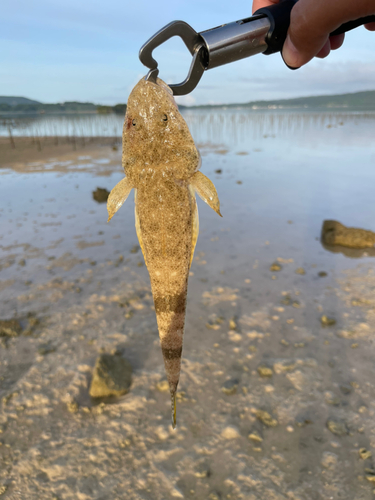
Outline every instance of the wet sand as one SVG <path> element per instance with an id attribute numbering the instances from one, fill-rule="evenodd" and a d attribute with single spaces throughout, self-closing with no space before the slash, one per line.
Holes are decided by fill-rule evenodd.
<path id="1" fill-rule="evenodd" d="M 67 151 L 64 157 L 4 162 L 1 181 L 5 187 L 1 211 L 0 270 L 0 320 L 18 319 L 23 332 L 0 338 L 0 496 L 5 499 L 95 499 L 164 500 L 169 497 L 202 500 L 244 499 L 251 500 L 372 499 L 375 486 L 373 458 L 375 451 L 375 390 L 374 383 L 375 276 L 372 258 L 351 259 L 326 251 L 317 240 L 322 219 L 320 212 L 310 211 L 306 193 L 314 190 L 314 178 L 298 170 L 292 185 L 286 170 L 279 172 L 258 149 L 202 143 L 203 172 L 214 181 L 222 202 L 223 220 L 199 202 L 201 229 L 190 277 L 182 369 L 177 408 L 177 430 L 170 426 L 170 405 L 147 272 L 135 235 L 133 203 L 129 199 L 110 224 L 106 224 L 106 206 L 93 200 L 92 193 L 98 186 L 109 190 L 122 178 L 120 151 L 104 150 Z M 133 365 L 131 392 L 121 398 L 101 401 L 89 398 L 88 391 L 96 358 L 100 352 L 119 353 Z M 361 193 L 363 204 L 371 194 Z"/>
<path id="2" fill-rule="evenodd" d="M 90 154 L 100 151 L 103 155 L 103 150 L 114 149 L 121 149 L 121 140 L 117 137 L 45 137 L 41 138 L 29 137 L 0 137 L 0 168 L 11 166 L 16 169 L 18 165 L 24 165 L 33 162 L 41 162 L 55 158 L 76 158 L 78 154 Z"/>

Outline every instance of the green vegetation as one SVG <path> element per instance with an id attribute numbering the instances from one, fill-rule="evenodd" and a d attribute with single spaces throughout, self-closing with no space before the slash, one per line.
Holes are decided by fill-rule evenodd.
<path id="1" fill-rule="evenodd" d="M 0 114 L 23 114 L 28 113 L 33 114 L 37 113 L 42 114 L 71 113 L 118 113 L 125 114 L 126 108 L 126 104 L 118 104 L 114 106 L 106 106 L 98 105 L 88 102 L 78 102 L 74 101 L 54 104 L 46 104 L 20 97 L 16 97 L 0 96 Z"/>
<path id="2" fill-rule="evenodd" d="M 338 95 L 313 96 L 290 99 L 275 100 L 269 101 L 254 101 L 246 103 L 222 105 L 193 106 L 196 108 L 214 108 L 225 107 L 229 108 L 238 107 L 250 107 L 254 109 L 285 108 L 351 108 L 371 110 L 375 110 L 375 91 L 363 91 L 365 92 L 350 93 Z"/>

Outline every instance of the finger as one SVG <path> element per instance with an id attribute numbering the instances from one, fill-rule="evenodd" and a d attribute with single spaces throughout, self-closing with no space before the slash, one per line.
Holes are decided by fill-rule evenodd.
<path id="1" fill-rule="evenodd" d="M 283 57 L 287 65 L 293 67 L 299 67 L 311 60 L 316 55 L 322 50 L 327 40 L 328 35 L 344 23 L 370 14 L 374 9 L 373 1 L 365 0 L 355 0 L 357 2 L 337 0 L 299 0 L 294 6 L 291 12 L 291 20 L 287 38 L 283 50 Z"/>
<path id="2" fill-rule="evenodd" d="M 367 30 L 371 31 L 375 31 L 375 22 L 371 22 L 373 23 L 368 23 L 364 25 Z"/>
<path id="3" fill-rule="evenodd" d="M 336 50 L 342 46 L 345 38 L 345 34 L 343 33 L 344 34 L 332 36 L 329 38 L 330 42 L 331 50 Z"/>
<path id="4" fill-rule="evenodd" d="M 328 38 L 325 44 L 322 49 L 318 52 L 315 57 L 322 58 L 324 58 L 328 56 L 331 50 L 331 46 L 330 41 Z"/>
<path id="5" fill-rule="evenodd" d="M 261 8 L 267 7 L 271 5 L 279 3 L 279 0 L 254 0 L 253 3 L 252 9 L 252 13 Z"/>

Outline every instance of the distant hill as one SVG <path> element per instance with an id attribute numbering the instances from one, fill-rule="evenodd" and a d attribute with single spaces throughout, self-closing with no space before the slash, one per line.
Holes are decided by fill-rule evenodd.
<path id="1" fill-rule="evenodd" d="M 306 97 L 302 97 L 290 99 L 273 100 L 267 101 L 253 101 L 246 103 L 222 105 L 193 106 L 196 108 L 211 108 L 226 107 L 230 108 L 237 107 L 250 107 L 254 109 L 285 108 L 355 108 L 375 110 L 375 91 L 364 91 L 362 92 L 351 93 L 336 95 L 312 96 Z"/>
<path id="2" fill-rule="evenodd" d="M 26 98 L 22 97 L 12 96 L 0 96 L 0 104 L 7 104 L 10 106 L 16 106 L 20 104 L 22 105 L 26 104 L 27 105 L 41 104 L 40 102 Z"/>
<path id="3" fill-rule="evenodd" d="M 335 95 L 312 96 L 289 99 L 254 101 L 243 103 L 212 105 L 203 105 L 187 107 L 181 105 L 179 109 L 195 109 L 234 108 L 270 109 L 291 109 L 295 108 L 322 109 L 346 109 L 375 110 L 375 90 Z M 111 113 L 118 113 L 124 115 L 126 110 L 126 104 L 118 104 L 114 106 L 105 106 L 87 102 L 68 102 L 52 104 L 45 104 L 22 97 L 0 96 L 0 114 L 29 113 L 44 113 L 48 114 L 65 113 L 98 113 L 102 114 Z"/>
<path id="4" fill-rule="evenodd" d="M 77 113 L 114 113 L 125 114 L 126 108 L 126 104 L 118 104 L 114 106 L 105 106 L 99 105 L 89 102 L 78 102 L 74 101 L 54 104 L 47 104 L 21 97 L 0 96 L 0 114 L 36 114 Z"/>

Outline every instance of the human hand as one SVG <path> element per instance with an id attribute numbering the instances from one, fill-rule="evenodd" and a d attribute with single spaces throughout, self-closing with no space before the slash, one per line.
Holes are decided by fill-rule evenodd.
<path id="1" fill-rule="evenodd" d="M 297 68 L 307 63 L 314 57 L 324 58 L 328 56 L 331 50 L 337 49 L 343 44 L 344 34 L 330 37 L 329 34 L 338 28 L 344 23 L 367 16 L 375 14 L 375 0 L 299 0 L 294 6 L 291 12 L 290 25 L 283 49 L 282 54 L 285 63 L 292 68 Z M 279 0 L 253 0 L 253 12 L 259 9 L 279 2 Z M 375 31 L 375 23 L 371 23 L 364 26 L 371 31 Z"/>

